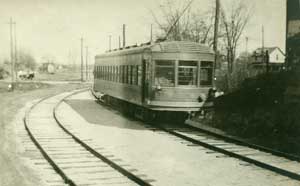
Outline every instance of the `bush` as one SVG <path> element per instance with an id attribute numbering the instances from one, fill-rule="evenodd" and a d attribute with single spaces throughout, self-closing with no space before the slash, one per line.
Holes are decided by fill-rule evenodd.
<path id="1" fill-rule="evenodd" d="M 7 76 L 9 74 L 2 65 L 1 67 L 0 65 L 0 79 L 4 79 L 6 75 Z"/>
<path id="2" fill-rule="evenodd" d="M 289 78 L 284 72 L 279 74 L 275 74 L 263 75 L 256 78 L 246 80 L 241 85 L 241 89 L 239 90 L 220 97 L 215 100 L 215 114 L 213 119 L 216 126 L 233 133 L 248 137 L 257 137 L 281 135 L 290 134 L 288 135 L 296 136 L 300 134 L 300 104 L 294 103 L 284 103 L 284 95 Z"/>

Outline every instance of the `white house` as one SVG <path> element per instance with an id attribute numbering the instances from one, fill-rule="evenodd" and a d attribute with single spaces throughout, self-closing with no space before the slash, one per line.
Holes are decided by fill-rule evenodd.
<path id="1" fill-rule="evenodd" d="M 262 51 L 266 52 L 267 51 L 268 51 L 269 57 L 269 63 L 282 64 L 285 62 L 285 55 L 279 47 L 265 47 L 264 49 L 260 48 L 259 48 L 254 51 L 254 56 L 256 53 L 256 56 L 261 57 Z M 255 61 L 258 62 L 263 62 L 261 61 Z"/>
<path id="2" fill-rule="evenodd" d="M 257 69 L 257 70 L 262 69 L 264 69 L 267 63 L 266 62 L 267 57 L 266 56 L 267 51 L 269 55 L 269 62 L 270 70 L 273 71 L 278 71 L 284 67 L 285 59 L 285 55 L 279 47 L 266 47 L 264 48 L 259 48 L 254 51 L 252 57 L 252 63 L 253 67 Z"/>

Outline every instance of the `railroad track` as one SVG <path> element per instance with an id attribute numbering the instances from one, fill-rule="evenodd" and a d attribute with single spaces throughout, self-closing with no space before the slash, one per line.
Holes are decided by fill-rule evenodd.
<path id="1" fill-rule="evenodd" d="M 292 155 L 278 151 L 268 148 L 245 142 L 241 140 L 198 128 L 187 125 L 177 125 L 150 123 L 144 123 L 143 125 L 147 128 L 156 132 L 164 132 L 171 135 L 175 136 L 183 140 L 196 146 L 202 146 L 215 152 L 221 153 L 227 156 L 239 159 L 243 161 L 257 166 L 262 168 L 287 177 L 296 180 L 300 181 L 300 157 Z M 97 99 L 97 98 L 92 91 L 92 95 Z"/>
<path id="2" fill-rule="evenodd" d="M 175 126 L 170 126 L 170 124 L 144 124 L 149 129 L 155 131 L 164 132 L 177 137 L 196 146 L 202 146 L 215 152 L 221 153 L 227 156 L 239 159 L 246 162 L 268 170 L 281 175 L 300 181 L 300 157 L 295 156 L 284 153 L 263 147 L 252 144 L 236 139 L 232 138 L 209 131 L 188 126 L 177 125 Z"/>
<path id="3" fill-rule="evenodd" d="M 32 105 L 27 111 L 24 118 L 24 122 L 25 128 L 34 144 L 35 144 L 44 157 L 50 164 L 57 173 L 61 176 L 65 183 L 72 186 L 79 185 L 141 185 L 150 186 L 151 184 L 122 166 L 116 163 L 110 158 L 111 156 L 94 149 L 89 146 L 84 139 L 80 139 L 74 134 L 63 126 L 56 117 L 55 111 L 59 104 L 66 98 L 81 91 L 61 94 L 53 97 L 45 98 Z"/>

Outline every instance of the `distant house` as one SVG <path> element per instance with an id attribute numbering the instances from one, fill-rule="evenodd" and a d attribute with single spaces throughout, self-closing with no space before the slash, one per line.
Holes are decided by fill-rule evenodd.
<path id="1" fill-rule="evenodd" d="M 56 73 L 55 72 L 55 65 L 56 64 L 52 63 L 46 62 L 48 63 L 42 63 L 42 64 L 39 69 L 41 72 L 46 72 L 52 74 Z"/>
<path id="2" fill-rule="evenodd" d="M 266 68 L 267 62 L 266 64 L 267 58 L 266 54 L 268 53 L 269 55 L 269 61 L 270 71 L 278 71 L 284 68 L 285 59 L 285 55 L 279 47 L 267 47 L 263 48 L 259 48 L 254 51 L 252 55 L 252 63 L 251 61 L 252 66 L 258 70 L 263 70 Z"/>

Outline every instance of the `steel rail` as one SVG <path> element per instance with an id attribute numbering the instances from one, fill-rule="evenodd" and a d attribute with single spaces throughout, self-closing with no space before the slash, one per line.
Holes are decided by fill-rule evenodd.
<path id="1" fill-rule="evenodd" d="M 140 178 L 136 175 L 125 169 L 108 158 L 98 152 L 91 147 L 69 131 L 69 130 L 65 128 L 61 122 L 59 120 L 57 116 L 57 109 L 62 102 L 66 99 L 74 95 L 79 93 L 80 92 L 77 92 L 70 94 L 65 97 L 59 101 L 59 103 L 54 107 L 53 112 L 53 116 L 59 126 L 68 134 L 78 143 L 88 151 L 92 154 L 100 159 L 125 176 L 136 183 L 143 186 L 152 186 L 151 184 L 144 180 Z M 82 91 L 83 92 L 87 90 Z"/>
<path id="2" fill-rule="evenodd" d="M 300 174 L 276 167 L 267 163 L 262 162 L 242 155 L 229 151 L 224 149 L 192 138 L 187 136 L 168 129 L 161 126 L 150 124 L 153 127 L 185 140 L 197 145 L 199 145 L 209 149 L 241 160 L 255 165 L 262 168 L 266 169 L 284 176 L 300 181 Z M 199 132 L 205 133 L 212 136 L 212 137 L 216 137 L 230 143 L 236 144 L 249 147 L 253 149 L 259 150 L 265 152 L 270 153 L 277 156 L 286 158 L 293 161 L 300 161 L 300 157 L 295 156 L 285 153 L 268 148 L 261 146 L 245 142 L 241 140 L 232 138 L 226 136 L 202 129 L 197 128 L 192 126 L 184 126 L 184 127 L 195 130 Z M 96 94 L 92 91 L 91 91 L 94 97 L 97 99 Z"/>
<path id="3" fill-rule="evenodd" d="M 160 126 L 155 126 L 159 129 L 180 138 L 190 142 L 204 147 L 214 151 L 219 152 L 221 153 L 241 160 L 255 165 L 262 168 L 266 169 L 284 176 L 300 181 L 300 174 L 283 169 L 263 162 L 235 153 L 224 149 L 210 144 L 187 136 L 179 133 Z"/>
<path id="4" fill-rule="evenodd" d="M 29 115 L 32 109 L 33 109 L 40 103 L 51 97 L 53 97 L 53 95 L 51 95 L 41 99 L 32 105 L 30 107 L 25 113 L 23 120 L 25 128 L 30 138 L 41 153 L 42 155 L 48 162 L 53 168 L 58 175 L 63 179 L 65 183 L 71 186 L 76 186 L 76 185 L 62 170 L 51 158 L 42 147 L 37 140 L 33 135 L 30 130 L 28 126 Z"/>
<path id="5" fill-rule="evenodd" d="M 276 150 L 266 147 L 250 143 L 240 139 L 238 139 L 234 137 L 228 136 L 221 134 L 215 133 L 215 132 L 200 128 L 188 125 L 184 127 L 186 127 L 190 129 L 196 131 L 194 130 L 199 131 L 208 134 L 215 137 L 223 139 L 225 141 L 252 148 L 269 153 L 273 154 L 274 155 L 286 158 L 290 160 L 296 161 L 300 162 L 300 157 L 298 156 L 286 153 Z"/>

